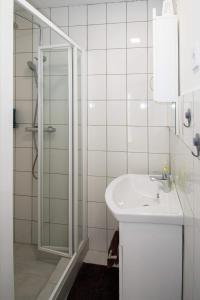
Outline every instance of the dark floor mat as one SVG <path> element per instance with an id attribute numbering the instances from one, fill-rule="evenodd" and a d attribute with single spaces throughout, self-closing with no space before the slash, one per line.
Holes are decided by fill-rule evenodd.
<path id="1" fill-rule="evenodd" d="M 107 266 L 96 265 L 94 264 L 83 263 L 76 280 L 71 290 L 69 295 L 68 300 L 119 300 L 119 272 L 117 268 L 107 268 Z"/>

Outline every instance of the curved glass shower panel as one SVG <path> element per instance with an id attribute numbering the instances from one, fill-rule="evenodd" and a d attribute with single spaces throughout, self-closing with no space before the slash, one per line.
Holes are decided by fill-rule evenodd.
<path id="1" fill-rule="evenodd" d="M 41 47 L 39 60 L 40 68 L 40 86 L 39 90 L 40 94 L 40 101 L 39 105 L 40 109 L 39 132 L 39 146 L 40 150 L 39 157 L 40 174 L 39 179 L 39 248 L 43 251 L 60 253 L 67 256 L 72 254 L 72 188 L 72 135 L 70 125 L 71 101 L 72 101 L 70 93 L 71 89 L 71 49 L 63 46 L 54 46 L 47 48 Z M 47 58 L 44 64 L 44 57 Z"/>

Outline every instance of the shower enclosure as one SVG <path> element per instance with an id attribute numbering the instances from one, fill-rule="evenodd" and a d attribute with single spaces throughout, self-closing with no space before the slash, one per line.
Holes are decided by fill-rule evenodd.
<path id="1" fill-rule="evenodd" d="M 16 0 L 17 8 L 16 15 L 17 19 L 14 24 L 14 28 L 19 39 L 25 39 L 29 29 L 24 28 L 20 31 L 20 22 L 24 22 L 31 26 L 32 40 L 36 40 L 35 35 L 38 41 L 30 50 L 25 46 L 28 53 L 25 57 L 21 44 L 16 44 L 16 67 L 22 62 L 25 74 L 16 74 L 16 105 L 20 104 L 16 109 L 16 119 L 21 114 L 20 110 L 25 99 L 22 82 L 22 77 L 28 74 L 27 81 L 32 78 L 31 96 L 32 106 L 32 122 L 19 123 L 16 129 L 16 143 L 15 148 L 19 154 L 22 149 L 27 150 L 30 145 L 27 141 L 31 140 L 32 163 L 31 172 L 23 173 L 18 161 L 15 173 L 15 212 L 15 243 L 26 243 L 20 235 L 20 226 L 30 226 L 31 236 L 29 240 L 29 245 L 36 245 L 38 253 L 42 253 L 43 257 L 60 257 L 60 262 L 64 259 L 67 264 L 49 299 L 56 299 L 66 279 L 72 284 L 71 273 L 73 278 L 87 249 L 87 234 L 86 213 L 87 165 L 86 142 L 87 138 L 86 117 L 87 110 L 84 96 L 85 92 L 84 73 L 85 52 L 55 24 L 24 0 Z M 16 201 L 26 198 L 32 202 L 31 220 L 22 220 Z M 31 182 L 32 188 L 30 193 L 25 186 Z M 44 32 L 50 32 L 50 39 L 45 39 Z M 32 58 L 28 52 L 32 51 Z M 30 58 L 25 61 L 24 57 Z M 58 42 L 54 42 L 53 37 Z M 20 133 L 22 136 L 19 140 Z"/>
<path id="2" fill-rule="evenodd" d="M 71 256 L 85 238 L 86 234 L 83 224 L 84 218 L 83 185 L 83 153 L 82 148 L 83 138 L 81 108 L 81 65 L 82 55 L 81 51 L 65 45 L 43 46 L 39 48 L 39 96 L 38 100 L 39 114 L 38 124 L 39 136 L 39 170 L 38 174 L 39 192 L 39 227 L 38 244 L 40 250 L 67 256 Z M 51 208 L 54 212 L 58 206 L 62 210 L 62 224 L 55 218 L 48 215 Z M 65 238 L 61 241 L 56 239 L 58 225 L 64 233 Z M 48 57 L 45 63 L 43 57 Z M 57 88 L 60 89 L 58 97 Z"/>

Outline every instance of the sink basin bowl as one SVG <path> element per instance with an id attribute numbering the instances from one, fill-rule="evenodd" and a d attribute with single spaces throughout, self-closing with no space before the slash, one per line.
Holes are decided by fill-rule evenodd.
<path id="1" fill-rule="evenodd" d="M 183 225 L 183 215 L 182 210 L 176 190 L 173 185 L 171 190 L 168 194 L 162 190 L 162 183 L 155 181 L 151 181 L 149 175 L 144 175 L 126 174 L 117 178 L 110 183 L 106 190 L 105 197 L 108 208 L 119 222 L 134 222 L 151 223 L 172 224 Z"/>

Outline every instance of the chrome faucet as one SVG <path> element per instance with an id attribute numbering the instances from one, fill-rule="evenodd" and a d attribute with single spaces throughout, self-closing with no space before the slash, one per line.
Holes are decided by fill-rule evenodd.
<path id="1" fill-rule="evenodd" d="M 171 191 L 172 187 L 172 177 L 170 173 L 164 173 L 163 171 L 162 175 L 154 175 L 149 176 L 151 181 L 157 181 L 161 183 L 162 183 L 162 190 L 167 193 L 169 193 Z"/>

